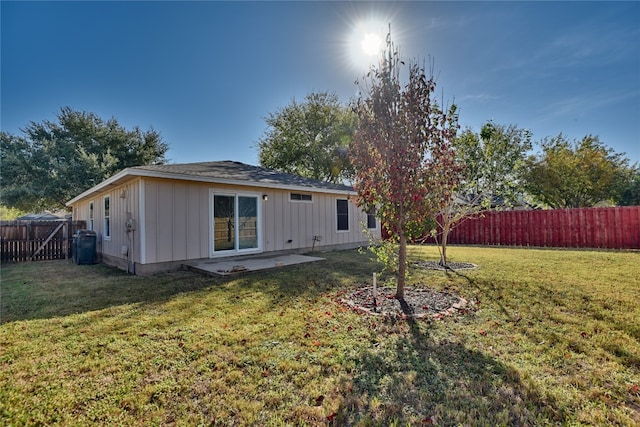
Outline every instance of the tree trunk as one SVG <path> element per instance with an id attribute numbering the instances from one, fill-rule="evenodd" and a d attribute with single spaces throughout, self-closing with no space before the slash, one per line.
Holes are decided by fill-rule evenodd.
<path id="1" fill-rule="evenodd" d="M 397 284 L 396 299 L 400 300 L 404 300 L 404 293 L 406 270 L 407 246 L 407 241 L 406 237 L 404 233 L 400 233 L 399 250 L 399 256 L 398 260 L 399 264 L 398 269 Z"/>
<path id="2" fill-rule="evenodd" d="M 447 257 L 446 253 L 447 247 L 447 241 L 449 230 L 449 226 L 444 226 L 443 229 L 441 244 L 442 250 L 441 255 L 441 259 L 440 263 L 443 267 L 447 265 Z"/>

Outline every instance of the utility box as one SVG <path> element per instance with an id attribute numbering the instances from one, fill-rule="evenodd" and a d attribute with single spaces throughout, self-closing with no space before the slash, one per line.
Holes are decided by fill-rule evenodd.
<path id="1" fill-rule="evenodd" d="M 96 238 L 97 240 L 96 232 L 91 230 L 78 230 L 76 234 L 73 235 L 72 251 L 73 259 L 76 264 L 94 264 L 96 257 Z"/>

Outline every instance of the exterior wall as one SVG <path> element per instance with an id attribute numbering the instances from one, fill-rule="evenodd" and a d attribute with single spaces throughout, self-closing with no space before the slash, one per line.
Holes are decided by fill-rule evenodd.
<path id="1" fill-rule="evenodd" d="M 94 204 L 93 230 L 96 231 L 96 247 L 99 257 L 103 256 L 118 261 L 109 262 L 127 269 L 128 264 L 131 269 L 134 262 L 140 262 L 139 209 L 140 179 L 136 179 L 125 184 L 117 186 L 74 204 L 73 209 L 73 219 L 87 221 L 87 227 L 90 228 L 90 202 Z M 106 196 L 109 196 L 110 237 L 105 236 L 105 216 L 104 201 Z M 136 220 L 136 229 L 132 231 L 127 231 L 126 222 L 130 219 Z"/>
<path id="2" fill-rule="evenodd" d="M 228 193 L 251 193 L 257 195 L 261 217 L 259 233 L 263 252 L 305 252 L 313 248 L 323 250 L 358 247 L 369 244 L 369 237 L 363 230 L 368 216 L 349 200 L 349 231 L 337 231 L 337 199 L 349 199 L 346 195 L 307 191 L 302 193 L 312 195 L 312 201 L 290 201 L 290 194 L 297 191 L 246 186 L 224 185 L 155 178 L 137 178 L 132 181 L 73 204 L 74 219 L 89 220 L 89 202 L 94 201 L 94 227 L 98 235 L 98 252 L 103 255 L 103 262 L 141 274 L 179 268 L 182 261 L 211 258 L 211 196 L 213 192 Z M 107 194 L 110 198 L 111 238 L 104 238 L 104 198 Z M 127 231 L 126 223 L 130 218 L 136 221 L 135 231 Z M 376 238 L 380 237 L 380 225 L 378 221 L 376 229 L 370 230 Z M 123 245 L 129 249 L 123 256 Z M 320 236 L 320 240 L 314 242 L 314 236 Z M 236 251 L 228 256 L 239 256 Z"/>
<path id="3" fill-rule="evenodd" d="M 143 227 L 144 239 L 142 253 L 142 263 L 153 263 L 205 258 L 209 258 L 209 192 L 210 184 L 206 184 L 178 181 L 144 178 L 143 183 L 143 197 L 144 209 Z"/>
<path id="4" fill-rule="evenodd" d="M 317 249 L 339 245 L 363 245 L 368 243 L 369 239 L 362 229 L 366 222 L 367 216 L 353 202 L 349 201 L 349 231 L 337 231 L 337 214 L 336 199 L 349 199 L 346 195 L 308 192 L 312 195 L 312 202 L 290 200 L 290 190 L 269 190 L 264 193 L 268 196 L 268 200 L 263 204 L 263 216 L 264 248 L 265 252 L 316 248 Z M 371 230 L 376 237 L 380 237 L 380 227 L 377 223 L 377 229 Z M 319 236 L 322 240 L 314 242 L 314 236 Z"/>
<path id="5" fill-rule="evenodd" d="M 144 224 L 143 263 L 154 263 L 207 258 L 211 257 L 210 248 L 211 192 L 240 192 L 267 196 L 267 200 L 258 199 L 261 206 L 261 239 L 263 252 L 298 251 L 302 249 L 340 247 L 354 247 L 369 244 L 369 238 L 362 229 L 367 217 L 354 203 L 349 202 L 349 231 L 337 231 L 336 199 L 348 199 L 346 195 L 312 192 L 312 201 L 290 201 L 290 190 L 257 188 L 249 186 L 234 186 L 145 178 L 143 182 L 144 214 Z M 380 237 L 380 224 L 372 231 L 375 237 Z M 313 236 L 320 236 L 321 240 L 314 243 Z"/>

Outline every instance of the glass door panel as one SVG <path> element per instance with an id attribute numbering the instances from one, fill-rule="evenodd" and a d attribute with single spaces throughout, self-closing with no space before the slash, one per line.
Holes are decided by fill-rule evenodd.
<path id="1" fill-rule="evenodd" d="M 235 216 L 235 196 L 219 195 L 214 195 L 214 219 L 214 234 L 213 238 L 214 242 L 214 252 L 227 251 L 232 251 L 236 249 Z"/>
<path id="2" fill-rule="evenodd" d="M 258 198 L 250 196 L 238 196 L 238 250 L 249 249 L 254 249 L 258 248 Z"/>

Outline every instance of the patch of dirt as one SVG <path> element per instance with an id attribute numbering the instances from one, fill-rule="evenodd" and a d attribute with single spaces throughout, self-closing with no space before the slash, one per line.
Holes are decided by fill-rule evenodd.
<path id="1" fill-rule="evenodd" d="M 377 287 L 377 297 L 374 302 L 373 286 L 365 286 L 344 294 L 340 302 L 357 311 L 375 315 L 391 317 L 406 317 L 417 318 L 432 317 L 438 319 L 460 313 L 467 313 L 469 304 L 467 300 L 451 292 L 445 291 L 438 291 L 426 288 L 405 288 L 405 299 L 401 301 L 395 298 L 396 289 L 391 287 Z"/>
<path id="2" fill-rule="evenodd" d="M 462 262 L 448 262 L 446 267 L 442 266 L 438 261 L 418 261 L 414 265 L 427 269 L 444 271 L 445 269 L 457 271 L 464 270 L 470 270 L 479 268 L 477 264 Z"/>

